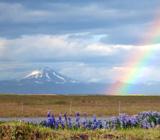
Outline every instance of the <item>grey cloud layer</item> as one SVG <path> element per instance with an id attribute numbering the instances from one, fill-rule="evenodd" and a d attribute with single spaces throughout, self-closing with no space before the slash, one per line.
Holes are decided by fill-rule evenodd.
<path id="1" fill-rule="evenodd" d="M 99 35 L 82 35 L 75 35 L 75 36 L 71 34 L 72 35 L 43 35 L 27 36 L 23 36 L 19 38 L 13 39 L 7 39 L 1 38 L 0 41 L 0 47 L 1 51 L 0 54 L 1 60 L 5 59 L 6 57 L 10 60 L 15 61 L 67 61 L 76 61 L 90 58 L 90 59 L 94 58 L 107 56 L 113 53 L 113 50 L 109 47 L 107 47 L 99 42 L 97 42 L 97 39 Z M 86 36 L 86 39 L 83 38 Z"/>
<path id="2" fill-rule="evenodd" d="M 2 63 L 4 61 L 3 60 L 24 62 L 22 61 L 31 62 L 44 62 L 69 61 L 94 62 L 105 62 L 109 65 L 113 65 L 118 64 L 123 65 L 129 57 L 133 55 L 133 52 L 139 53 L 139 52 L 144 50 L 148 48 L 152 48 L 152 51 L 155 51 L 153 56 L 149 59 L 157 60 L 159 54 L 158 52 L 160 49 L 159 44 L 147 45 L 142 46 L 132 45 L 115 45 L 104 43 L 103 40 L 105 38 L 107 39 L 108 35 L 102 34 L 95 34 L 87 33 L 86 31 L 86 33 L 58 35 L 33 35 L 27 36 L 27 35 L 19 37 L 19 38 L 12 39 L 0 38 L 0 59 Z"/>
<path id="3" fill-rule="evenodd" d="M 27 35 L 12 39 L 0 38 L 0 59 L 1 73 L 4 73 L 0 77 L 0 79 L 5 78 L 8 76 L 11 78 L 17 74 L 21 76 L 27 72 L 32 69 L 36 69 L 40 67 L 47 66 L 53 67 L 62 73 L 71 77 L 79 80 L 93 82 L 97 82 L 116 81 L 118 76 L 128 72 L 132 67 L 126 64 L 131 57 L 135 57 L 132 53 L 137 54 L 142 51 L 146 49 L 151 48 L 153 53 L 149 59 L 148 64 L 143 66 L 143 73 L 139 74 L 140 81 L 157 80 L 159 79 L 158 72 L 160 68 L 156 66 L 159 64 L 159 58 L 160 46 L 159 44 L 147 45 L 143 46 L 131 45 L 117 45 L 107 44 L 103 42 L 104 38 L 108 38 L 108 34 L 95 34 L 87 32 L 86 33 L 82 33 L 59 35 L 31 35 L 29 36 Z"/>
<path id="4" fill-rule="evenodd" d="M 24 71 L 41 66 L 50 65 L 59 70 L 66 75 L 68 75 L 74 78 L 90 81 L 103 81 L 110 80 L 108 81 L 116 80 L 116 76 L 120 75 L 130 69 L 130 68 L 125 65 L 129 57 L 134 52 L 138 52 L 142 49 L 144 49 L 148 46 L 138 46 L 139 42 L 141 42 L 154 21 L 157 10 L 158 11 L 160 4 L 160 0 L 108 0 L 104 1 L 88 0 L 83 1 L 81 0 L 60 0 L 55 1 L 47 0 L 1 0 L 0 5 L 0 59 L 1 73 L 0 78 L 5 75 L 6 78 L 9 75 Z M 158 80 L 159 78 L 158 74 L 159 68 L 159 52 L 160 48 L 159 45 L 153 45 L 154 55 L 151 56 L 147 67 L 144 66 L 144 73 L 140 75 L 140 79 L 146 80 Z M 78 71 L 79 76 L 76 75 Z"/>
<path id="5" fill-rule="evenodd" d="M 36 1 L 13 1 L 15 2 L 7 1 L 2 1 L 0 4 L 0 36 L 13 37 L 20 36 L 23 34 L 61 34 L 73 32 L 84 32 L 105 33 L 109 34 L 110 38 L 109 37 L 107 41 L 114 44 L 118 43 L 119 44 L 132 44 L 138 41 L 140 35 L 135 30 L 141 32 L 140 34 L 144 34 L 144 30 L 149 27 L 149 23 L 154 19 L 156 8 L 157 10 L 160 3 L 158 0 L 152 1 L 147 0 L 143 1 L 130 1 L 124 0 L 123 2 L 120 0 L 113 1 L 111 0 L 101 2 L 97 1 L 86 1 L 85 3 L 80 1 L 53 1 L 55 2 L 47 1 L 40 1 L 38 5 Z M 129 29 L 134 26 L 134 30 Z"/>

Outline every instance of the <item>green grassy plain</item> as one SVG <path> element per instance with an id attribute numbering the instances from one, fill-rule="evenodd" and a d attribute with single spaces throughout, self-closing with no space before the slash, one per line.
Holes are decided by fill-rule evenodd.
<path id="1" fill-rule="evenodd" d="M 49 128 L 45 128 L 39 125 L 35 125 L 19 122 L 9 122 L 5 123 L 1 123 L 0 126 L 0 139 L 3 140 L 160 140 L 160 128 L 148 129 L 141 129 L 139 128 L 135 129 L 115 130 L 93 130 L 95 131 L 89 130 L 66 130 L 68 129 L 60 130 L 53 130 Z"/>
<path id="2" fill-rule="evenodd" d="M 160 96 L 97 96 L 84 96 L 76 95 L 78 96 L 68 95 L 15 95 L 0 95 L 0 117 L 35 117 L 46 116 L 47 111 L 49 110 L 52 112 L 56 115 L 66 112 L 69 114 L 74 115 L 76 111 L 82 113 L 80 114 L 86 113 L 89 115 L 97 114 L 95 115 L 99 116 L 105 116 L 118 115 L 120 111 L 122 113 L 135 114 L 144 111 L 160 111 Z"/>

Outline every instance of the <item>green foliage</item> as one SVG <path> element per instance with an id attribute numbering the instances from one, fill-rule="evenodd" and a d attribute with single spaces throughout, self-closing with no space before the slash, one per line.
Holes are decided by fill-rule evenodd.
<path id="1" fill-rule="evenodd" d="M 5 123 L 1 123 L 0 126 L 0 140 L 159 140 L 160 138 L 160 128 L 150 129 L 139 129 L 141 128 L 128 129 L 122 130 L 124 129 L 116 130 L 93 130 L 95 131 L 89 130 L 82 130 L 84 129 L 72 130 L 63 129 L 57 130 L 51 130 L 53 129 L 43 127 L 39 125 L 29 124 L 30 123 L 16 122 L 7 122 Z"/>

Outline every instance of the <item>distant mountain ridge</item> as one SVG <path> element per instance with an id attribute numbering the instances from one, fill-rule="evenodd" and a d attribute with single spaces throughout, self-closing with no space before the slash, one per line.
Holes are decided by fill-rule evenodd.
<path id="1" fill-rule="evenodd" d="M 23 82 L 28 81 L 28 82 L 41 83 L 45 83 L 47 82 L 58 83 L 56 84 L 61 83 L 76 83 L 77 81 L 62 75 L 62 74 L 59 73 L 48 67 L 46 67 L 44 68 L 39 70 L 35 70 L 28 74 L 23 78 L 19 81 Z"/>
<path id="2" fill-rule="evenodd" d="M 0 93 L 4 93 L 29 94 L 107 94 L 111 94 L 113 91 L 110 90 L 111 85 L 112 87 L 118 84 L 122 84 L 128 87 L 127 95 L 133 94 L 160 95 L 160 82 L 151 82 L 148 84 L 129 84 L 120 82 L 110 83 L 93 83 L 81 82 L 73 79 L 67 76 L 65 76 L 59 73 L 48 67 L 46 67 L 38 70 L 34 70 L 29 73 L 22 78 L 18 80 L 6 80 L 0 81 Z M 116 91 L 117 93 L 120 91 Z"/>
<path id="3" fill-rule="evenodd" d="M 89 83 L 81 82 L 73 79 L 67 76 L 65 76 L 59 73 L 48 67 L 45 67 L 45 68 L 37 70 L 34 70 L 29 73 L 22 78 L 18 80 L 10 80 L 0 81 L 0 93 L 8 93 L 27 94 L 89 94 L 102 93 L 104 85 L 102 86 L 101 84 Z"/>

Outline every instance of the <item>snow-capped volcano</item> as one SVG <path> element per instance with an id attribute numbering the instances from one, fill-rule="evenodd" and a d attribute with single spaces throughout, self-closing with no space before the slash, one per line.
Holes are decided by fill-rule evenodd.
<path id="1" fill-rule="evenodd" d="M 22 80 L 30 81 L 38 83 L 48 82 L 61 83 L 72 83 L 76 82 L 76 81 L 62 75 L 50 68 L 46 67 L 46 68 L 39 70 L 35 70 L 25 76 Z"/>

